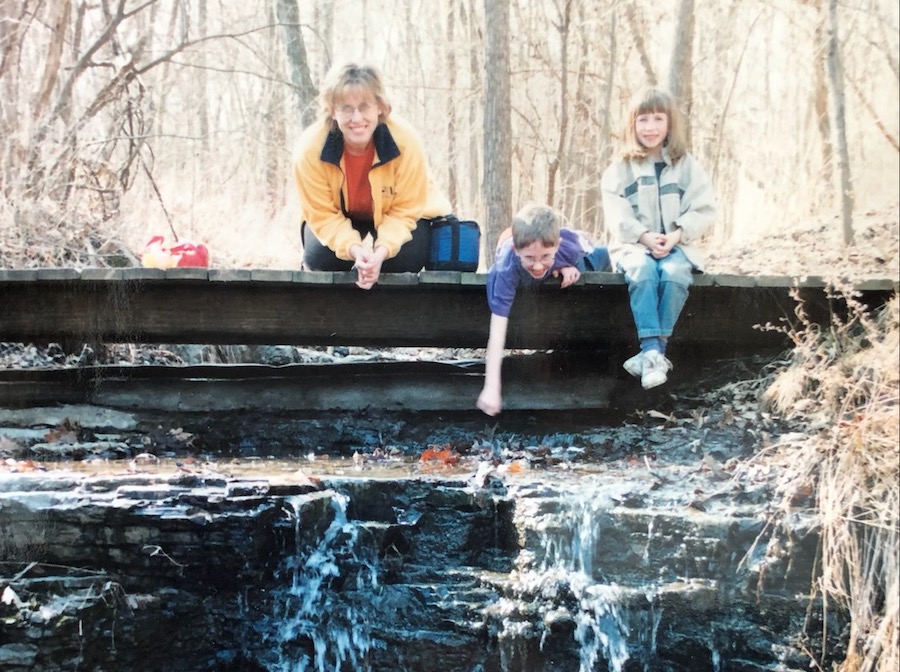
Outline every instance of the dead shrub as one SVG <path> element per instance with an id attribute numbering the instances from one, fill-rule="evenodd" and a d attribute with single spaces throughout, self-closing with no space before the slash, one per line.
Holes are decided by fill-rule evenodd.
<path id="1" fill-rule="evenodd" d="M 809 439 L 781 448 L 791 452 L 783 462 L 788 473 L 783 485 L 785 512 L 791 504 L 789 495 L 803 485 L 815 484 L 817 508 L 821 524 L 820 570 L 813 584 L 813 592 L 823 598 L 826 608 L 838 608 L 850 614 L 851 623 L 847 654 L 838 668 L 840 672 L 893 672 L 900 668 L 900 505 L 900 419 L 897 412 L 900 389 L 900 303 L 895 295 L 886 306 L 873 313 L 855 301 L 848 290 L 835 289 L 832 297 L 846 302 L 849 309 L 844 319 L 835 317 L 827 328 L 820 328 L 804 320 L 803 305 L 797 307 L 800 326 L 791 332 L 794 346 L 788 366 L 776 374 L 763 395 L 763 403 L 771 410 L 806 426 Z"/>

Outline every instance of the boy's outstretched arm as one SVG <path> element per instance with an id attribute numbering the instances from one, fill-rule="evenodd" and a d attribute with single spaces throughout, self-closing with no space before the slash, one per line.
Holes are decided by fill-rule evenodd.
<path id="1" fill-rule="evenodd" d="M 477 407 L 490 416 L 498 415 L 502 407 L 501 384 L 501 372 L 507 332 L 508 318 L 492 313 L 489 329 L 489 335 L 485 358 L 485 379 L 483 388 L 477 400 Z"/>

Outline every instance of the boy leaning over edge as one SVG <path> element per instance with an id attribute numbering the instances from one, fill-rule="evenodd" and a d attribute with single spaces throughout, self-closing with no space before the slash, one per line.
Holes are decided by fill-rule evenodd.
<path id="1" fill-rule="evenodd" d="M 553 277 L 561 277 L 561 289 L 576 284 L 583 271 L 610 271 L 608 248 L 592 246 L 580 232 L 561 226 L 562 216 L 551 207 L 529 202 L 514 217 L 512 227 L 501 235 L 494 263 L 489 271 L 486 288 L 491 317 L 485 360 L 485 382 L 477 401 L 477 407 L 492 417 L 502 409 L 501 372 L 509 315 L 518 288 L 538 285 Z"/>

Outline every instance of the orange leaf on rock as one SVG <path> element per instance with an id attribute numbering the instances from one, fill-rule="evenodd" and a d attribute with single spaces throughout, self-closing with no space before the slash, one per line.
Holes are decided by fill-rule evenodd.
<path id="1" fill-rule="evenodd" d="M 424 462 L 433 461 L 441 462 L 449 465 L 458 463 L 460 458 L 459 454 L 451 449 L 447 446 L 442 447 L 434 446 L 430 446 L 420 455 L 420 460 Z"/>

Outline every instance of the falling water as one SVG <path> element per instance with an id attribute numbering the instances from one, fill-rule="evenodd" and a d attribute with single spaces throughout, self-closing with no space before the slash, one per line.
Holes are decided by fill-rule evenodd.
<path id="1" fill-rule="evenodd" d="M 721 655 L 718 649 L 713 642 L 710 645 L 711 658 L 713 667 L 713 672 L 721 672 Z"/>
<path id="2" fill-rule="evenodd" d="M 282 672 L 323 672 L 340 670 L 345 662 L 351 663 L 352 669 L 364 672 L 370 669 L 366 659 L 369 650 L 380 645 L 371 634 L 370 602 L 372 594 L 378 590 L 377 569 L 371 559 L 359 557 L 357 550 L 358 525 L 347 520 L 347 497 L 336 492 L 331 501 L 335 518 L 314 548 L 302 548 L 299 516 L 295 517 L 296 552 L 291 564 L 292 582 L 286 597 L 278 635 L 278 661 L 276 669 Z M 336 592 L 350 593 L 354 590 L 361 596 L 359 600 L 336 600 Z M 348 567 L 356 567 L 356 577 L 341 576 L 342 567 L 346 573 Z M 344 585 L 339 592 L 335 590 L 334 583 L 354 578 L 350 585 Z"/>
<path id="3" fill-rule="evenodd" d="M 501 645 L 501 664 L 504 672 L 518 672 L 512 661 L 524 661 L 522 638 L 539 636 L 542 651 L 554 625 L 568 621 L 574 625 L 573 637 L 578 647 L 579 672 L 592 672 L 597 669 L 622 672 L 630 659 L 649 660 L 656 647 L 656 634 L 660 621 L 660 613 L 654 608 L 652 595 L 647 595 L 646 608 L 624 607 L 625 590 L 617 586 L 605 583 L 600 576 L 602 568 L 595 567 L 601 527 L 601 519 L 613 505 L 612 500 L 592 487 L 586 487 L 579 492 L 569 492 L 552 512 L 522 510 L 521 516 L 532 518 L 532 526 L 540 536 L 540 547 L 535 554 L 527 550 L 521 553 L 512 584 L 506 587 L 508 596 L 488 609 L 488 616 L 500 621 L 498 640 Z M 604 661 L 608 668 L 597 668 Z M 634 599 L 633 590 L 627 596 Z"/>

